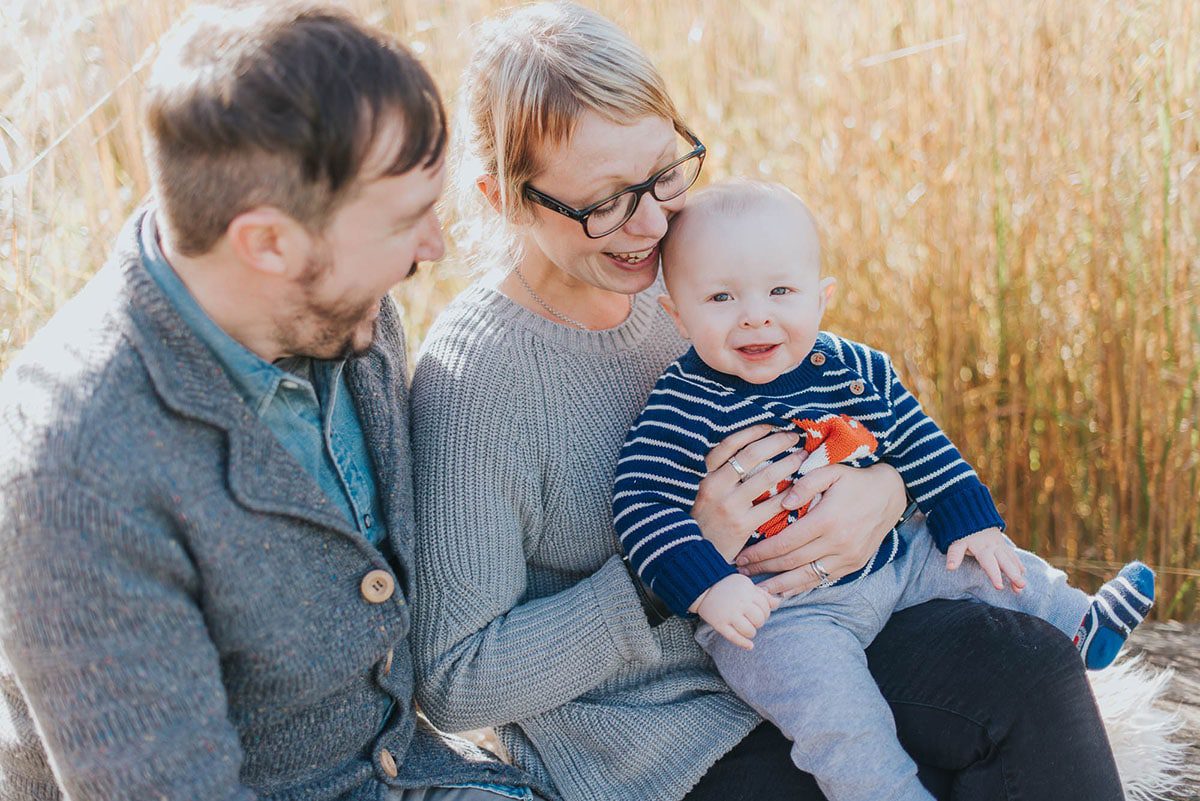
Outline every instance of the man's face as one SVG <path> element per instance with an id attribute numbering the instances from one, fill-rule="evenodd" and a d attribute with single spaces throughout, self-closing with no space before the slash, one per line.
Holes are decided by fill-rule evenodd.
<path id="1" fill-rule="evenodd" d="M 413 274 L 418 262 L 438 260 L 444 253 L 444 244 L 435 205 L 444 187 L 444 163 L 426 169 L 419 167 L 399 176 L 367 178 L 354 198 L 339 208 L 323 231 L 314 237 L 306 266 L 275 321 L 284 353 L 328 359 L 365 353 L 373 341 L 382 300 L 393 287 Z M 369 158 L 364 173 L 371 175 L 372 162 Z"/>

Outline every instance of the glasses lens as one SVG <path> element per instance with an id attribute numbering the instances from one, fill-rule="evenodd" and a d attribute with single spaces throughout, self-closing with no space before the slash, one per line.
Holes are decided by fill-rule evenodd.
<path id="1" fill-rule="evenodd" d="M 659 177 L 653 188 L 653 194 L 659 201 L 666 201 L 678 196 L 688 189 L 696 180 L 700 171 L 702 162 L 699 153 L 676 165 Z"/>
<path id="2" fill-rule="evenodd" d="M 618 195 L 603 205 L 591 211 L 586 220 L 586 227 L 589 237 L 598 238 L 604 236 L 620 228 L 633 214 L 637 201 L 637 194 L 631 190 Z"/>

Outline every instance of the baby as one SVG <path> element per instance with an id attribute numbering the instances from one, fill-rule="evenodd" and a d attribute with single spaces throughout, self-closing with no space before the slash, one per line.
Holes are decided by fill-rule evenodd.
<path id="1" fill-rule="evenodd" d="M 1088 669 L 1108 666 L 1154 600 L 1154 573 L 1138 561 L 1126 566 L 1093 597 L 1067 585 L 1064 573 L 1011 543 L 987 488 L 900 381 L 887 354 L 818 329 L 836 282 L 820 274 L 818 237 L 811 214 L 795 194 L 778 185 L 728 183 L 698 194 L 675 219 L 661 252 L 666 289 L 662 304 L 693 347 L 664 371 L 628 436 L 617 467 L 613 501 L 615 526 L 628 559 L 644 582 L 678 614 L 697 613 L 701 620 L 696 637 L 735 692 L 792 739 L 795 765 L 813 775 L 830 801 L 932 798 L 917 779 L 916 766 L 896 741 L 894 721 L 867 668 L 863 651 L 895 611 L 936 598 L 969 598 L 1038 616 L 1074 638 Z M 709 450 L 733 431 L 764 422 L 798 434 L 798 446 L 809 452 L 800 474 L 836 461 L 862 467 L 884 461 L 897 469 L 920 512 L 888 535 L 866 566 L 846 576 L 830 577 L 816 561 L 809 566 L 822 581 L 820 587 L 782 602 L 772 613 L 772 600 L 708 541 L 690 515 Z M 752 541 L 782 530 L 799 513 L 782 513 L 749 535 Z M 761 466 L 725 463 L 743 480 Z"/>

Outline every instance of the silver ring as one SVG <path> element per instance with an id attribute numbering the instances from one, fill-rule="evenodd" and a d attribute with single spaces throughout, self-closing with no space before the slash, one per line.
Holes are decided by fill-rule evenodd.
<path id="1" fill-rule="evenodd" d="M 747 478 L 747 472 L 734 457 L 730 457 L 727 462 L 733 469 L 738 476 L 739 483 L 743 481 Z"/>
<path id="2" fill-rule="evenodd" d="M 825 587 L 830 585 L 831 574 L 825 570 L 818 560 L 814 560 L 808 564 L 818 579 L 818 586 Z"/>

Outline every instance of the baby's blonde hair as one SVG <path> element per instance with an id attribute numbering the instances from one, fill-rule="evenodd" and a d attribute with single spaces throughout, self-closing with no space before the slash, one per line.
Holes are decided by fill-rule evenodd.
<path id="1" fill-rule="evenodd" d="M 669 119 L 681 133 L 687 128 L 669 96 L 661 75 L 642 51 L 614 23 L 595 12 L 567 1 L 524 6 L 480 24 L 473 56 L 464 73 L 459 94 L 451 179 L 458 206 L 457 240 L 471 258 L 479 261 L 504 250 L 506 259 L 516 257 L 510 224 L 524 220 L 531 204 L 524 197 L 524 187 L 541 170 L 536 157 L 543 144 L 557 145 L 569 140 L 580 117 L 589 110 L 612 122 L 624 125 L 649 115 Z M 480 175 L 493 175 L 499 186 L 499 206 L 504 223 L 497 227 L 474 183 Z"/>
<path id="2" fill-rule="evenodd" d="M 661 267 L 664 279 L 669 281 L 669 266 L 673 254 L 688 235 L 687 228 L 697 225 L 719 225 L 720 221 L 779 205 L 791 205 L 806 219 L 815 231 L 819 230 L 814 216 L 800 197 L 791 189 L 780 183 L 736 179 L 712 185 L 690 196 L 685 207 L 673 217 L 668 232 L 661 244 Z"/>

